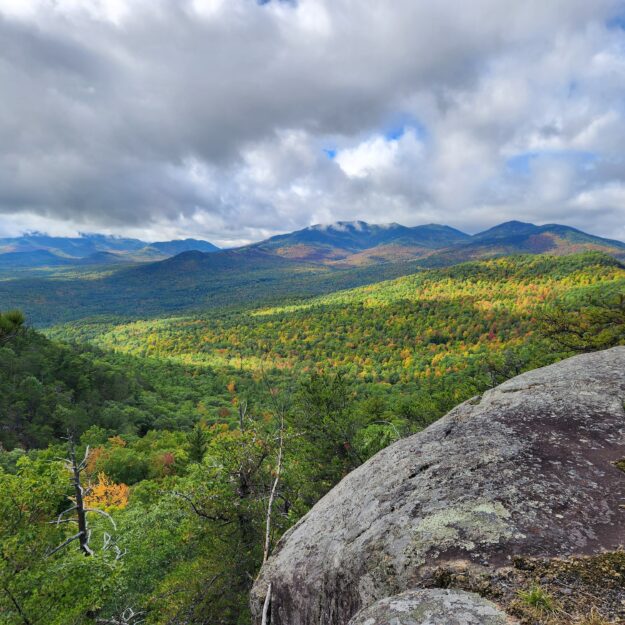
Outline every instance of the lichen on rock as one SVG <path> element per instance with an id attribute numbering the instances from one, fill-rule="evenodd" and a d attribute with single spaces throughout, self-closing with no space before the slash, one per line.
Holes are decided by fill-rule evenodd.
<path id="1" fill-rule="evenodd" d="M 478 545 L 492 545 L 512 537 L 512 530 L 508 521 L 510 513 L 499 501 L 477 500 L 449 506 L 438 512 L 433 513 L 420 520 L 414 529 L 412 542 L 416 553 L 425 561 L 426 554 L 434 550 L 443 550 L 454 547 L 468 551 L 475 550 Z"/>

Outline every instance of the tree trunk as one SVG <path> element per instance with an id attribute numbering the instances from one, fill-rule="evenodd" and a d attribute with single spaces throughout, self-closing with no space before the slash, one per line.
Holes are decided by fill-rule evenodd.
<path id="1" fill-rule="evenodd" d="M 73 476 L 72 483 L 74 487 L 76 508 L 76 516 L 79 532 L 79 541 L 80 547 L 86 556 L 92 555 L 92 552 L 88 545 L 89 539 L 83 493 L 84 492 L 81 483 L 81 475 L 80 477 L 81 468 L 78 464 L 76 458 L 75 444 L 71 440 L 70 447 L 70 452 L 71 468 Z"/>

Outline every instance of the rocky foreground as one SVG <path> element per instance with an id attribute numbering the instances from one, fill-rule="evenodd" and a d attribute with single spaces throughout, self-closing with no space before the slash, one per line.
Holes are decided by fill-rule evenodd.
<path id="1" fill-rule="evenodd" d="M 251 600 L 256 623 L 260 623 L 263 606 L 271 583 L 270 625 L 346 625 L 495 624 L 513 622 L 509 613 L 524 596 L 521 588 L 537 576 L 546 584 L 559 579 L 552 571 L 574 571 L 580 562 L 599 567 L 593 576 L 582 571 L 562 586 L 562 603 L 538 587 L 538 597 L 525 598 L 536 610 L 565 611 L 567 597 L 578 593 L 576 583 L 589 577 L 583 592 L 592 599 L 592 585 L 605 573 L 597 598 L 610 596 L 610 618 L 625 618 L 625 589 L 619 549 L 625 542 L 625 474 L 618 463 L 625 458 L 625 346 L 578 356 L 551 366 L 525 373 L 463 404 L 424 431 L 389 446 L 345 478 L 282 538 L 253 588 Z M 589 557 L 612 558 L 606 570 Z M 475 590 L 500 604 L 496 605 L 460 588 Z"/>

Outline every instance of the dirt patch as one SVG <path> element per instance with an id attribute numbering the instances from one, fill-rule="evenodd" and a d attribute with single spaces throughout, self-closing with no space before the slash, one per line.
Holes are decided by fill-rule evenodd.
<path id="1" fill-rule="evenodd" d="M 465 564 L 459 564 L 456 568 L 444 567 L 435 570 L 427 585 L 472 591 L 497 603 L 505 612 L 517 618 L 522 625 L 592 625 L 625 624 L 625 551 L 621 549 L 593 556 L 547 559 L 518 557 L 513 559 L 512 565 L 498 570 L 494 573 L 481 572 Z"/>

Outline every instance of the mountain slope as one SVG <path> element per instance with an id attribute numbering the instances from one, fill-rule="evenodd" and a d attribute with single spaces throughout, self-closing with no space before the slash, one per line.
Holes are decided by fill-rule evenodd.
<path id="1" fill-rule="evenodd" d="M 529 336 L 536 330 L 536 310 L 547 302 L 565 295 L 581 302 L 590 292 L 618 292 L 625 287 L 625 268 L 615 259 L 596 253 L 559 257 L 530 255 L 468 263 L 446 268 L 421 272 L 348 290 L 339 290 L 314 298 L 291 300 L 285 304 L 228 311 L 225 315 L 213 310 L 175 317 L 124 323 L 108 320 L 84 320 L 72 326 L 79 328 L 81 339 L 96 340 L 100 346 L 138 354 L 149 352 L 162 357 L 166 355 L 188 362 L 213 365 L 228 363 L 242 368 L 241 357 L 253 367 L 261 354 L 275 366 L 289 370 L 324 368 L 333 370 L 344 367 L 347 373 L 361 380 L 395 383 L 419 381 L 429 367 L 431 373 L 450 379 L 459 371 L 454 353 L 483 362 L 490 350 L 515 347 L 520 337 Z"/>
<path id="2" fill-rule="evenodd" d="M 70 259 L 59 256 L 45 249 L 36 249 L 29 251 L 12 251 L 0 254 L 0 268 L 27 268 L 47 266 L 63 266 L 71 263 Z"/>
<path id="3" fill-rule="evenodd" d="M 0 302 L 3 309 L 19 308 L 24 310 L 30 322 L 43 325 L 64 320 L 107 314 L 141 316 L 151 316 L 193 309 L 213 309 L 217 307 L 243 306 L 258 302 L 271 302 L 295 296 L 314 295 L 408 273 L 415 270 L 414 266 L 406 267 L 391 264 L 386 268 L 342 270 L 290 260 L 258 249 L 241 248 L 213 253 L 189 251 L 159 262 L 127 266 L 106 265 L 107 271 L 98 270 L 84 275 L 75 273 L 54 275 L 53 279 L 45 277 L 22 277 L 17 273 L 10 279 L 0 279 Z"/>
<path id="4" fill-rule="evenodd" d="M 430 268 L 448 266 L 467 261 L 517 254 L 548 254 L 561 256 L 577 252 L 600 251 L 625 260 L 625 243 L 600 238 L 566 226 L 554 225 L 541 226 L 510 222 L 471 237 L 446 226 L 430 225 L 409 228 L 395 224 L 379 226 L 358 222 L 342 222 L 328 226 L 316 226 L 244 247 L 214 252 L 188 251 L 159 262 L 137 264 L 117 262 L 133 256 L 98 252 L 83 259 L 60 258 L 54 270 L 40 269 L 37 280 L 33 276 L 37 270 L 22 264 L 22 269 L 3 266 L 0 254 L 0 302 L 4 308 L 23 308 L 32 322 L 43 325 L 87 316 L 109 314 L 139 316 L 151 316 L 186 311 L 263 304 L 323 294 L 340 289 L 369 284 Z M 52 267 L 53 256 L 40 262 Z"/>
<path id="5" fill-rule="evenodd" d="M 432 255 L 423 261 L 424 266 L 444 266 L 466 261 L 517 254 L 541 254 L 546 253 L 558 256 L 589 251 L 600 251 L 622 260 L 625 259 L 625 243 L 592 235 L 572 227 L 558 224 L 537 225 L 516 221 L 510 221 L 474 235 L 467 241 Z"/>
<path id="6" fill-rule="evenodd" d="M 315 262 L 357 265 L 396 260 L 420 258 L 429 255 L 432 251 L 454 245 L 469 239 L 469 235 L 447 226 L 432 224 L 410 228 L 396 223 L 382 224 L 371 224 L 361 221 L 346 222 L 341 221 L 324 225 L 319 224 L 291 233 L 276 236 L 251 246 L 288 258 Z"/>

